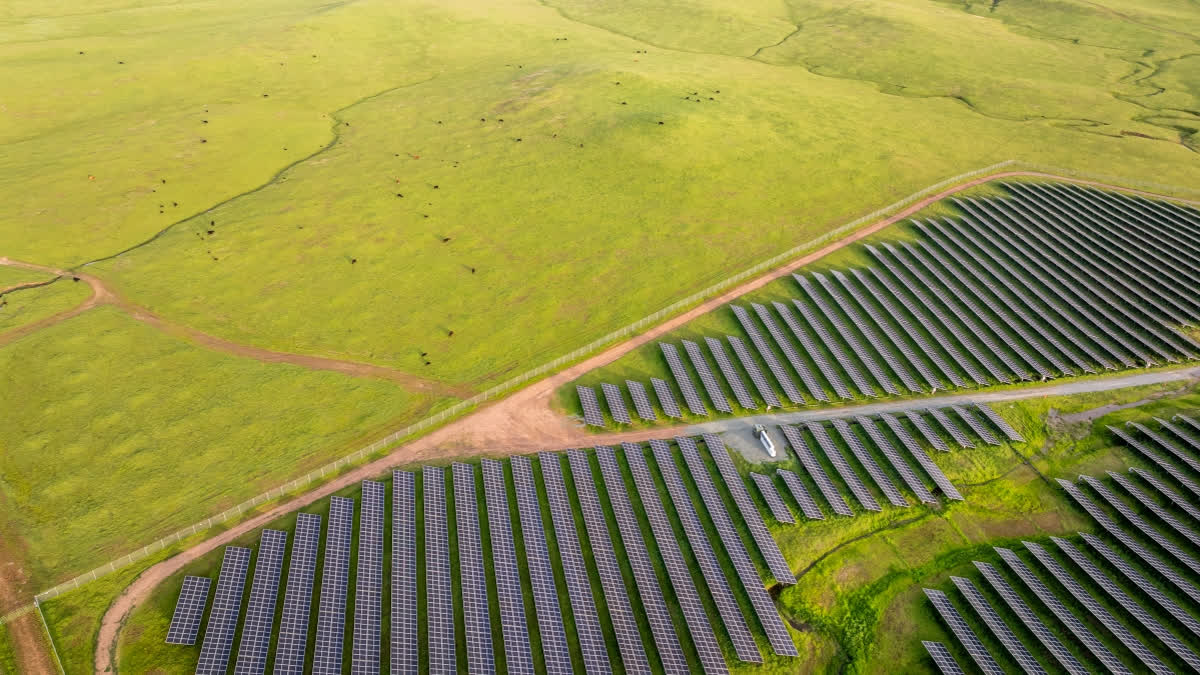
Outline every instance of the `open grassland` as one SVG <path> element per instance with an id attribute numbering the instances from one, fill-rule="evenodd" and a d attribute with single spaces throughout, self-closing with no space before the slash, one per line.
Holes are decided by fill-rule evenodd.
<path id="1" fill-rule="evenodd" d="M 22 326 L 73 308 L 87 299 L 91 291 L 86 284 L 72 283 L 69 278 L 64 279 L 60 278 L 46 285 L 15 290 L 0 296 L 0 302 L 4 303 L 0 308 L 0 333 Z M 36 277 L 38 273 L 31 273 Z"/>
<path id="2" fill-rule="evenodd" d="M 942 627 L 911 591 L 920 584 L 938 584 L 998 544 L 1092 529 L 1090 523 L 1046 477 L 1121 467 L 1132 459 L 1094 431 L 1104 425 L 1196 408 L 1200 398 L 1190 385 L 1181 390 L 1158 386 L 998 405 L 996 409 L 1025 433 L 1029 443 L 934 454 L 937 461 L 967 498 L 967 502 L 886 510 L 882 513 L 792 525 L 767 522 L 800 582 L 780 591 L 778 601 L 802 655 L 799 660 L 772 657 L 764 643 L 765 666 L 737 664 L 728 644 L 722 644 L 734 672 L 911 672 L 926 667 L 919 639 L 938 639 Z M 169 646 L 162 642 L 184 573 L 215 577 L 220 567 L 220 549 L 196 561 L 161 587 L 129 619 L 120 637 L 120 669 L 135 671 L 153 664 L 166 672 L 189 672 L 200 648 Z M 653 544 L 650 548 L 669 606 L 678 607 Z M 75 603 L 72 592 L 47 604 L 54 622 L 74 615 L 57 609 L 60 603 Z M 743 470 L 772 471 L 781 464 L 751 465 L 734 455 Z M 602 603 L 600 609 L 612 654 L 617 650 Z M 291 531 L 295 514 L 291 514 L 270 526 Z M 259 535 L 254 531 L 235 544 L 256 547 Z M 764 576 L 770 576 L 746 534 L 742 533 Z M 526 612 L 535 641 L 532 598 L 526 597 Z M 558 589 L 565 617 L 570 616 L 565 586 Z M 491 608 L 497 648 L 500 643 L 497 608 Z M 325 514 L 327 499 L 304 510 Z M 80 620 L 64 637 L 81 632 L 88 622 Z M 640 503 L 627 474 L 626 481 L 637 511 Z M 749 611 L 746 597 L 734 583 L 743 611 Z M 711 622 L 720 625 L 714 606 L 706 605 Z M 488 550 L 488 523 L 483 518 L 484 551 Z M 602 602 L 598 578 L 592 578 L 596 599 Z M 357 486 L 338 494 L 358 499 Z M 611 534 L 617 532 L 612 513 L 606 510 Z M 723 553 L 718 553 L 730 579 L 733 573 Z M 623 570 L 631 595 L 634 591 L 629 569 Z M 646 542 L 654 542 L 645 522 L 641 524 Z M 643 640 L 652 645 L 647 626 L 642 625 Z M 731 512 L 736 511 L 725 490 L 721 490 Z M 685 631 L 681 616 L 674 617 L 678 630 Z M 493 585 L 489 595 L 495 605 L 494 575 L 489 572 Z M 701 504 L 690 479 L 693 503 Z M 459 655 L 466 649 L 459 629 Z M 543 520 L 550 522 L 543 495 Z M 698 585 L 704 587 L 697 571 L 692 571 Z M 384 645 L 388 641 L 385 608 Z M 705 515 L 710 538 L 716 538 Z M 578 659 L 578 645 L 572 640 L 572 649 Z M 617 539 L 618 557 L 625 559 Z M 352 562 L 350 588 L 354 587 Z"/>
<path id="3" fill-rule="evenodd" d="M 6 450 L 1 458 L 4 540 L 20 543 L 36 589 L 42 589 L 264 491 L 346 452 L 347 447 L 401 418 L 410 418 L 441 402 L 406 392 L 392 383 L 253 361 L 207 351 L 138 323 L 112 308 L 99 308 L 30 336 L 0 351 L 0 374 L 8 387 L 23 393 L 0 407 L 0 442 Z"/>

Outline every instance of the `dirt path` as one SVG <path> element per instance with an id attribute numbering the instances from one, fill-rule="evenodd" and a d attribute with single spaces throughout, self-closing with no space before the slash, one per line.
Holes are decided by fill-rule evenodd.
<path id="1" fill-rule="evenodd" d="M 157 585 L 199 557 L 279 517 L 361 481 L 375 477 L 398 465 L 485 452 L 509 454 L 661 438 L 686 431 L 690 426 L 601 435 L 594 434 L 553 411 L 550 404 L 555 390 L 589 371 L 608 364 L 635 349 L 747 293 L 895 223 L 948 196 L 991 181 L 1013 177 L 1038 177 L 1156 197 L 1162 195 L 1090 181 L 1069 179 L 1040 172 L 1010 171 L 977 178 L 924 198 L 897 213 L 707 301 L 690 310 L 632 338 L 398 448 L 385 457 L 358 468 L 284 504 L 275 507 L 144 571 L 113 603 L 102 618 L 94 664 L 97 672 L 104 672 L 113 665 L 119 631 L 129 614 L 147 597 Z M 977 399 L 1024 398 L 1064 392 L 1062 384 L 1008 391 L 995 396 L 972 396 Z M 1076 383 L 1097 390 L 1119 386 L 1135 386 L 1113 378 Z M 1135 377 L 1135 383 L 1181 378 L 1177 371 L 1164 371 Z M 1200 202 L 1176 199 L 1197 206 Z M 1184 377 L 1195 376 L 1191 370 Z"/>

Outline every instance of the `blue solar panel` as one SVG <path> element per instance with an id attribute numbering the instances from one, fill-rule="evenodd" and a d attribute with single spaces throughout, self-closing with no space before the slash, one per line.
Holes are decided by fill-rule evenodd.
<path id="1" fill-rule="evenodd" d="M 504 464 L 500 461 L 485 459 L 481 463 L 482 467 L 492 558 L 500 607 L 502 634 L 507 673 L 533 675 L 534 666 L 524 608 L 523 591 L 515 548 L 510 511 L 507 498 L 507 485 L 504 474 Z"/>
<path id="2" fill-rule="evenodd" d="M 322 519 L 320 515 L 308 513 L 299 513 L 297 518 L 276 649 L 273 672 L 277 675 L 302 672 L 305 664 L 313 584 L 315 574 Z"/>
<path id="3" fill-rule="evenodd" d="M 459 575 L 461 586 L 468 667 L 469 672 L 489 672 L 494 669 L 494 657 L 490 619 L 486 569 L 484 563 L 473 466 L 456 462 L 452 467 L 459 560 Z"/>
<path id="4" fill-rule="evenodd" d="M 260 675 L 265 672 L 266 664 L 273 628 L 278 589 L 287 542 L 287 532 L 267 529 L 262 531 L 246 615 L 242 629 L 234 675 Z"/>
<path id="5" fill-rule="evenodd" d="M 200 654 L 196 672 L 208 675 L 225 674 L 227 670 L 240 610 L 245 581 L 251 555 L 250 548 L 226 547 Z"/>
<path id="6" fill-rule="evenodd" d="M 362 501 L 359 530 L 351 670 L 352 675 L 379 675 L 381 663 L 381 630 L 382 610 L 384 530 L 386 491 L 383 483 L 372 481 L 362 481 Z"/>
<path id="7" fill-rule="evenodd" d="M 436 675 L 456 673 L 455 615 L 452 588 L 445 478 L 444 469 L 426 466 L 422 469 L 425 538 L 424 536 L 428 655 L 430 672 Z"/>
<path id="8" fill-rule="evenodd" d="M 391 625 L 390 638 L 391 648 L 390 675 L 414 675 L 419 671 L 418 654 L 417 546 L 416 531 L 416 503 L 415 476 L 412 472 L 393 471 L 392 557 L 391 604 Z"/>
<path id="9" fill-rule="evenodd" d="M 312 670 L 313 675 L 341 675 L 342 669 L 344 636 L 346 624 L 345 614 L 354 516 L 354 500 L 335 496 L 331 497 L 328 534 L 324 552 L 322 576 Z"/>
<path id="10" fill-rule="evenodd" d="M 168 631 L 166 639 L 166 644 L 194 645 L 207 602 L 211 581 L 208 577 L 185 576 Z"/>

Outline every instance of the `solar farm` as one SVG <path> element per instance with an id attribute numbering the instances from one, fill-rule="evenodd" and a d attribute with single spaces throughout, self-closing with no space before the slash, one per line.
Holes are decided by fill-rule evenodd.
<path id="1" fill-rule="evenodd" d="M 1092 531 L 1068 537 L 1053 536 L 1042 542 L 1023 540 L 1012 546 L 996 546 L 987 559 L 973 561 L 979 578 L 952 576 L 953 591 L 925 588 L 927 598 L 947 632 L 945 640 L 924 640 L 931 661 L 943 673 L 970 672 L 973 668 L 988 673 L 1186 672 L 1200 670 L 1200 584 L 1200 512 L 1197 508 L 1196 459 L 1200 457 L 1200 427 L 1195 416 L 1179 414 L 1171 420 L 1156 418 L 1105 429 L 1129 457 L 1151 468 L 1129 467 L 1126 472 L 1110 470 L 1101 476 L 1081 475 L 1054 479 L 1057 486 L 1090 521 Z"/>
<path id="2" fill-rule="evenodd" d="M 602 383 L 607 416 L 592 386 L 575 385 L 584 424 L 596 428 L 633 424 L 626 401 L 632 401 L 639 425 L 723 415 L 742 415 L 803 406 L 842 404 L 888 397 L 908 397 L 1183 363 L 1200 358 L 1200 345 L 1188 332 L 1200 318 L 1196 279 L 1200 271 L 1200 212 L 1164 202 L 1067 184 L 1007 183 L 1002 196 L 953 198 L 956 216 L 910 220 L 914 241 L 880 240 L 861 249 L 872 265 L 793 274 L 787 300 L 736 301 L 718 312 L 730 312 L 742 333 L 657 342 L 665 369 L 662 378 L 650 378 L 658 405 L 649 399 L 645 383 L 632 379 Z M 603 369 L 588 380 L 603 378 Z"/>
<path id="3" fill-rule="evenodd" d="M 1019 433 L 986 405 L 947 411 L 967 425 L 960 439 L 926 425 L 927 409 L 896 416 L 838 418 L 775 430 L 787 440 L 788 461 L 767 474 L 742 469 L 719 436 L 709 434 L 523 456 L 394 472 L 389 481 L 364 481 L 355 495 L 331 497 L 326 514 L 301 513 L 292 531 L 263 529 L 257 548 L 226 546 L 216 578 L 185 576 L 164 636 L 166 644 L 197 650 L 197 672 L 273 673 L 320 672 L 378 673 L 455 672 L 728 672 L 732 665 L 800 657 L 792 632 L 771 598 L 771 587 L 793 585 L 797 580 L 775 537 L 780 528 L 802 528 L 804 523 L 924 504 L 934 507 L 964 498 L 937 467 L 936 456 L 967 447 L 962 442 L 1001 445 L 999 438 L 1019 440 Z"/>

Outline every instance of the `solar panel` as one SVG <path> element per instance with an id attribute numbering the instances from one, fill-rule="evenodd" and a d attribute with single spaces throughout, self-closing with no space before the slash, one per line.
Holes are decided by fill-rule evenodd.
<path id="1" fill-rule="evenodd" d="M 667 416 L 676 419 L 682 419 L 682 413 L 667 382 L 657 378 L 651 378 L 651 383 L 662 408 Z"/>
<path id="2" fill-rule="evenodd" d="M 312 590 L 315 573 L 322 519 L 320 515 L 300 512 L 297 517 L 283 605 L 274 660 L 274 675 L 302 672 L 305 664 L 308 630 L 311 610 Z"/>
<path id="3" fill-rule="evenodd" d="M 445 479 L 444 470 L 438 467 L 424 466 L 422 471 L 424 520 L 425 586 L 429 669 L 431 673 L 452 674 L 456 672 L 455 612 L 452 589 Z"/>
<path id="4" fill-rule="evenodd" d="M 211 582 L 208 577 L 185 576 L 167 634 L 166 644 L 194 645 L 206 605 Z"/>
<path id="5" fill-rule="evenodd" d="M 381 635 L 385 506 L 386 496 L 384 483 L 364 480 L 362 485 L 355 592 L 351 670 L 352 675 L 379 675 L 381 662 Z"/>
<path id="6" fill-rule="evenodd" d="M 1200 421 L 1198 421 L 1192 417 L 1180 414 L 1177 414 L 1172 417 L 1173 421 L 1181 423 L 1192 429 L 1193 431 L 1200 432 Z"/>
<path id="7" fill-rule="evenodd" d="M 719 537 L 738 576 L 772 648 L 776 654 L 786 656 L 798 656 L 798 652 L 746 549 L 720 496 L 694 442 L 689 438 L 677 436 L 676 441 L 680 448 L 691 475 Z M 665 471 L 666 460 L 656 447 L 656 458 L 660 467 Z M 680 508 L 681 499 L 675 498 L 676 508 Z"/>
<path id="8" fill-rule="evenodd" d="M 890 341 L 927 383 L 933 393 L 944 387 L 924 361 L 901 335 L 895 331 L 885 315 L 893 317 L 897 324 L 919 349 L 924 351 L 928 344 L 904 317 L 895 315 L 890 304 L 880 302 L 881 311 L 868 301 L 863 293 L 842 273 L 835 270 L 832 274 L 870 318 L 871 322 L 864 321 L 853 305 L 834 284 L 818 273 L 813 274 L 853 323 L 863 330 L 866 337 L 871 340 L 873 331 L 872 324 L 881 329 Z M 897 358 L 888 362 L 895 373 L 903 379 L 907 370 Z M 886 358 L 890 355 L 875 333 L 873 344 L 878 345 L 881 354 Z M 935 353 L 927 357 L 940 369 L 945 365 L 940 356 Z M 920 387 L 908 380 L 907 386 L 915 393 L 921 393 Z M 955 372 L 951 381 L 957 385 L 958 376 Z"/>
<path id="9" fill-rule="evenodd" d="M 221 567 L 196 670 L 198 674 L 213 675 L 226 673 L 241 608 L 241 602 L 251 554 L 251 549 L 231 546 L 225 548 Z"/>
<path id="10" fill-rule="evenodd" d="M 1147 630 L 1164 644 L 1179 658 L 1190 665 L 1195 670 L 1200 670 L 1200 658 L 1180 641 L 1176 636 L 1169 631 L 1107 576 L 1085 555 L 1066 540 L 1056 537 L 1051 538 L 1060 550 L 1079 566 L 1094 583 L 1104 590 L 1107 595 L 1141 623 Z"/>
<path id="11" fill-rule="evenodd" d="M 698 416 L 707 416 L 708 412 L 696 390 L 690 376 L 679 357 L 675 344 L 659 342 L 659 346 L 668 364 L 676 383 L 683 395 L 685 403 L 691 413 Z"/>
<path id="12" fill-rule="evenodd" d="M 1020 559 L 1012 550 L 998 547 L 994 548 L 1012 571 L 1049 610 L 1064 624 L 1080 643 L 1084 645 L 1092 655 L 1112 673 L 1131 674 L 1130 670 L 1123 665 L 1117 658 L 1042 582 Z"/>
<path id="13" fill-rule="evenodd" d="M 494 668 L 494 657 L 490 619 L 487 571 L 484 562 L 478 512 L 479 508 L 475 484 L 474 466 L 462 463 L 453 463 L 452 469 L 459 562 L 459 574 L 463 611 L 468 667 L 469 672 L 491 672 Z"/>
<path id="14" fill-rule="evenodd" d="M 1154 653 L 1129 632 L 1127 628 L 1092 596 L 1046 551 L 1034 542 L 1021 542 L 1058 581 L 1082 605 L 1145 665 L 1154 672 L 1168 674 L 1173 672 L 1163 664 Z"/>
<path id="15" fill-rule="evenodd" d="M 529 573 L 542 650 L 541 660 L 545 665 L 548 675 L 570 675 L 572 668 L 569 648 L 559 603 L 554 574 L 540 509 L 540 502 L 530 459 L 520 455 L 510 458 L 525 556 Z M 608 667 L 602 640 L 600 646 L 602 670 Z M 589 669 L 596 665 L 596 655 L 589 655 L 584 659 Z M 581 649 L 595 649 L 598 645 L 581 640 Z M 594 607 L 590 618 L 595 619 Z"/>
<path id="16" fill-rule="evenodd" d="M 324 553 L 316 632 L 311 673 L 315 675 L 338 675 L 342 672 L 344 635 L 346 623 L 345 616 L 354 516 L 354 500 L 335 496 L 330 500 L 329 524 Z"/>
<path id="17" fill-rule="evenodd" d="M 924 591 L 938 613 L 979 668 L 987 675 L 1003 675 L 1005 672 L 994 659 L 966 621 L 962 617 L 946 595 L 939 590 L 926 588 Z"/>
<path id="18" fill-rule="evenodd" d="M 761 334 L 747 311 L 742 307 L 735 305 L 730 306 L 737 319 L 747 334 L 752 343 L 782 389 L 786 397 L 795 405 L 801 405 L 805 403 L 804 397 L 800 394 L 791 377 L 785 370 L 772 350 Z M 741 343 L 730 336 L 730 342 L 741 357 L 738 347 Z M 742 359 L 744 364 L 751 359 Z"/>
<path id="19" fill-rule="evenodd" d="M 602 383 L 601 388 L 611 415 L 613 419 L 619 423 L 628 424 L 632 423 L 620 389 L 616 386 L 609 383 Z"/>
<path id="20" fill-rule="evenodd" d="M 641 382 L 630 380 L 625 380 L 626 387 L 628 390 L 633 401 L 635 409 L 639 417 L 645 421 L 657 421 L 657 415 L 648 397 L 644 386 Z"/>
<path id="21" fill-rule="evenodd" d="M 1072 675 L 1089 675 L 1089 672 L 1063 644 L 993 566 L 984 562 L 975 561 L 974 564 L 995 591 L 1012 611 L 1066 671 Z"/>
<path id="22" fill-rule="evenodd" d="M 584 416 L 585 424 L 591 426 L 602 427 L 606 426 L 595 392 L 591 387 L 577 385 L 576 388 L 580 401 Z"/>
<path id="23" fill-rule="evenodd" d="M 594 602 L 586 565 L 577 533 L 571 506 L 567 494 L 559 456 L 553 453 L 544 452 L 539 454 L 539 461 L 550 511 L 561 568 L 566 584 L 576 631 L 586 672 L 592 675 L 612 672 L 604 636 Z M 532 495 L 532 490 L 518 489 L 518 495 Z M 528 511 L 531 506 L 522 501 L 518 505 Z M 551 583 L 543 597 L 551 595 Z M 541 585 L 548 583 L 543 572 Z M 551 660 L 547 656 L 547 669 L 549 673 Z M 539 605 L 538 612 L 540 621 L 543 613 Z M 554 661 L 562 665 L 561 656 Z M 543 630 L 543 645 L 547 639 Z"/>
<path id="24" fill-rule="evenodd" d="M 726 335 L 726 338 L 742 366 L 747 373 L 756 389 L 768 407 L 783 407 L 774 391 L 759 368 L 757 363 L 741 339 L 735 336 Z"/>
<path id="25" fill-rule="evenodd" d="M 392 474 L 393 508 L 392 519 L 391 621 L 390 640 L 390 675 L 414 675 L 419 671 L 418 652 L 418 625 L 416 503 L 415 473 L 396 470 Z"/>
<path id="26" fill-rule="evenodd" d="M 928 224 L 912 221 L 928 241 L 922 243 L 930 254 L 938 257 L 934 247 L 938 247 L 958 264 L 963 282 L 971 282 L 978 292 L 980 285 L 996 297 L 1000 305 L 1008 308 L 1054 348 L 1038 347 L 1034 340 L 1029 343 L 1037 348 L 1045 350 L 1045 354 L 1063 373 L 1074 374 L 1055 356 L 1056 352 L 1064 355 L 1084 372 L 1096 374 L 1097 370 L 1076 351 L 1075 346 L 1079 346 L 1096 362 L 1109 369 L 1115 368 L 1111 362 L 1085 344 L 1072 346 L 1069 332 L 1059 323 L 1059 319 L 1067 319 L 1068 324 L 1074 324 L 1074 318 L 1065 316 L 1053 305 L 1040 306 L 1033 301 L 1034 297 L 994 266 L 986 262 L 957 238 L 945 236 L 937 222 L 930 220 Z M 1000 287 L 991 282 L 993 278 L 1000 283 Z M 1039 299 L 1045 298 L 1044 294 L 1039 294 Z"/>
<path id="27" fill-rule="evenodd" d="M 1091 548 L 1099 554 L 1110 564 L 1121 572 L 1139 591 L 1150 597 L 1173 617 L 1178 622 L 1187 628 L 1196 636 L 1200 636 L 1200 622 L 1163 592 L 1154 584 L 1133 567 L 1122 557 L 1093 535 L 1081 533 L 1081 535 Z"/>
<path id="28" fill-rule="evenodd" d="M 940 469 L 917 443 L 898 419 L 888 413 L 883 413 L 879 415 L 908 451 L 947 498 L 962 501 L 962 496 Z"/>
<path id="29" fill-rule="evenodd" d="M 878 465 L 858 436 L 853 431 L 845 420 L 835 419 L 832 424 L 859 462 L 892 505 L 903 507 L 909 506 L 908 502 L 899 492 L 891 480 Z"/>
<path id="30" fill-rule="evenodd" d="M 509 508 L 503 462 L 487 459 L 481 460 L 493 566 L 500 609 L 502 636 L 507 672 L 518 674 L 531 674 L 535 671 L 524 607 L 524 598 L 512 529 L 511 513 Z"/>
<path id="31" fill-rule="evenodd" d="M 698 345 L 690 340 L 683 340 L 682 344 L 701 380 L 702 385 L 716 409 L 723 412 L 732 413 L 732 409 L 718 381 L 713 374 Z"/>
<path id="32" fill-rule="evenodd" d="M 936 666 L 943 675 L 963 675 L 964 671 L 959 666 L 945 646 L 942 643 L 933 641 L 923 641 L 922 643 Z"/>
<path id="33" fill-rule="evenodd" d="M 1079 478 L 1085 481 L 1131 524 L 1135 530 L 1152 540 L 1165 550 L 1172 554 L 1177 560 L 1195 572 L 1200 573 L 1200 563 L 1193 558 L 1151 526 L 1132 510 L 1103 484 L 1092 477 L 1081 475 Z"/>
<path id="34" fill-rule="evenodd" d="M 1200 487 L 1175 466 L 1157 453 L 1145 446 L 1116 427 L 1107 424 L 1106 428 L 1127 446 L 1133 449 L 1145 457 L 1186 488 L 1194 495 L 1200 496 Z"/>
<path id="35" fill-rule="evenodd" d="M 949 447 L 945 442 L 932 428 L 916 410 L 906 411 L 906 416 L 920 433 L 932 447 L 940 451 L 945 452 L 949 451 Z"/>
<path id="36" fill-rule="evenodd" d="M 680 549 L 640 447 L 636 444 L 622 443 L 623 452 L 629 465 L 644 512 L 687 626 L 689 634 L 706 673 L 727 673 L 728 669 L 696 587 L 693 582 L 687 561 Z M 609 451 L 599 453 L 600 462 L 607 486 L 612 483 L 608 491 L 620 524 L 623 519 L 627 521 L 623 527 L 632 527 L 635 536 L 628 538 L 622 533 L 623 540 L 640 539 L 637 529 L 637 520 L 626 497 L 623 501 L 624 487 L 614 454 Z M 668 652 L 675 662 L 672 667 L 686 673 L 688 666 L 680 650 L 676 660 L 673 652 Z M 670 626 L 670 618 L 664 602 L 662 609 L 667 625 L 661 629 L 672 638 L 675 634 L 667 630 Z M 645 571 L 653 579 L 653 569 L 648 555 L 643 547 Z M 617 503 L 622 501 L 624 505 L 617 509 Z M 644 605 L 648 596 L 642 593 Z M 678 649 L 678 643 L 669 645 Z M 664 663 L 669 659 L 664 656 Z"/>
<path id="37" fill-rule="evenodd" d="M 629 499 L 614 449 L 597 445 L 596 450 L 605 489 L 617 523 L 619 535 L 623 543 L 626 557 L 632 571 L 638 594 L 652 633 L 657 652 L 666 673 L 687 673 L 688 666 L 675 630 L 636 517 Z"/>
<path id="38" fill-rule="evenodd" d="M 705 337 L 706 344 L 725 380 L 729 385 L 742 409 L 751 410 L 756 409 L 757 405 L 751 397 L 744 383 L 729 359 L 721 341 L 711 337 Z"/>
<path id="39" fill-rule="evenodd" d="M 1002 644 L 1019 667 L 1026 673 L 1047 673 L 1042 666 L 1007 625 L 976 586 L 969 579 L 951 575 L 951 580 L 993 634 Z"/>
<path id="40" fill-rule="evenodd" d="M 793 472 L 780 468 L 777 472 L 781 477 L 806 518 L 816 520 L 824 520 L 824 515 L 798 476 Z"/>
<path id="41" fill-rule="evenodd" d="M 1016 442 L 1025 442 L 1024 437 L 1019 433 L 1002 417 L 986 404 L 980 403 L 973 403 L 974 407 L 981 413 L 996 427 L 1000 430 L 1009 441 Z"/>
<path id="42" fill-rule="evenodd" d="M 781 425 L 780 428 L 807 472 L 835 513 L 852 517 L 853 513 L 843 497 L 834 485 L 797 429 L 787 425 Z"/>
<path id="43" fill-rule="evenodd" d="M 1143 479 L 1169 500 L 1177 507 L 1186 512 L 1195 521 L 1200 522 L 1200 510 L 1191 504 L 1180 495 L 1165 484 L 1152 474 L 1135 467 L 1131 467 L 1130 471 Z"/>
<path id="44" fill-rule="evenodd" d="M 1106 473 L 1130 495 L 1143 506 L 1181 535 L 1187 539 L 1194 545 L 1200 546 L 1200 535 L 1182 523 L 1156 502 L 1136 487 L 1130 481 L 1120 474 L 1110 471 Z"/>
<path id="45" fill-rule="evenodd" d="M 824 315 L 834 331 L 843 340 L 880 386 L 888 393 L 895 395 L 900 393 L 891 380 L 869 352 L 818 292 L 805 278 L 793 274 L 821 315 Z M 864 396 L 876 396 L 874 389 L 845 353 L 840 344 L 826 328 L 815 311 L 806 303 L 793 299 L 793 303 L 809 325 L 825 345 L 836 363 L 849 364 L 846 371 Z"/>
<path id="46" fill-rule="evenodd" d="M 703 439 L 731 495 L 759 550 L 776 580 L 783 585 L 795 584 L 795 578 L 777 543 L 768 530 L 728 452 L 720 438 L 713 434 L 704 434 Z"/>
<path id="47" fill-rule="evenodd" d="M 962 447 L 971 448 L 975 448 L 974 444 L 960 427 L 941 410 L 934 408 L 929 408 L 927 411 L 938 423 L 941 427 L 947 431 L 954 441 Z"/>
<path id="48" fill-rule="evenodd" d="M 1195 601 L 1200 603 L 1200 591 L 1172 568 L 1163 563 L 1158 557 L 1148 551 L 1120 528 L 1116 524 L 1104 511 L 1100 509 L 1075 486 L 1068 481 L 1058 479 L 1059 485 L 1105 530 L 1145 563 L 1171 582 L 1177 588 Z"/>
<path id="49" fill-rule="evenodd" d="M 881 511 L 881 507 L 865 486 L 828 435 L 822 424 L 818 422 L 809 422 L 807 427 L 814 437 L 818 445 L 864 509 L 872 511 Z"/>
<path id="50" fill-rule="evenodd" d="M 234 675 L 260 675 L 265 672 L 268 653 L 273 630 L 275 610 L 284 556 L 287 545 L 287 533 L 283 531 L 264 529 L 261 535 L 245 620 L 242 627 Z"/>
<path id="51" fill-rule="evenodd" d="M 751 477 L 776 521 L 791 524 L 795 523 L 794 517 L 783 501 L 771 478 L 762 474 L 750 472 Z"/>
<path id="52" fill-rule="evenodd" d="M 1194 451 L 1200 451 L 1200 441 L 1186 432 L 1183 428 L 1173 423 L 1157 417 L 1153 420 L 1169 433 Z"/>
<path id="53" fill-rule="evenodd" d="M 786 358 L 805 385 L 810 394 L 814 399 L 826 402 L 830 401 L 829 397 L 792 345 L 787 339 L 765 306 L 757 303 L 751 303 L 752 308 Z"/>
<path id="54" fill-rule="evenodd" d="M 1125 426 L 1131 427 L 1152 441 L 1160 448 L 1166 451 L 1178 460 L 1186 465 L 1194 471 L 1200 472 L 1200 463 L 1187 453 L 1176 446 L 1163 437 L 1147 427 L 1138 423 L 1130 421 Z"/>
<path id="55" fill-rule="evenodd" d="M 905 483 L 917 496 L 920 501 L 927 503 L 937 503 L 937 501 L 904 459 L 895 449 L 885 435 L 871 418 L 860 415 L 855 417 L 855 420 L 900 476 Z"/>
<path id="56" fill-rule="evenodd" d="M 855 397 L 843 381 L 840 374 L 836 371 L 818 346 L 814 337 L 805 326 L 798 321 L 787 306 L 777 301 L 772 304 L 801 346 L 839 397 L 848 400 Z M 850 373 L 849 368 L 855 367 L 847 360 L 839 361 L 839 365 L 843 366 Z M 871 394 L 863 394 L 869 396 L 874 396 L 874 390 L 870 389 Z M 856 369 L 853 373 L 858 374 Z"/>
<path id="57" fill-rule="evenodd" d="M 950 409 L 958 415 L 977 436 L 990 445 L 997 446 L 1001 445 L 999 439 L 976 418 L 967 408 L 957 405 L 951 405 Z"/>
<path id="58" fill-rule="evenodd" d="M 592 552 L 592 557 L 598 572 L 624 666 L 627 671 L 648 672 L 650 667 L 642 644 L 635 614 L 632 609 L 621 570 L 616 557 L 589 463 L 587 454 L 581 450 L 570 450 L 567 455 Z"/>

